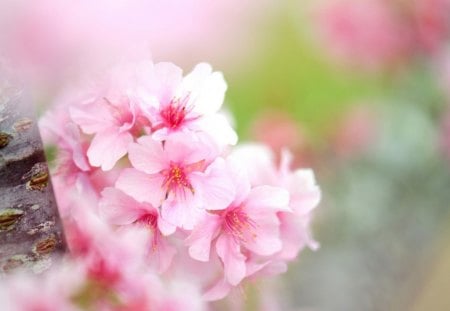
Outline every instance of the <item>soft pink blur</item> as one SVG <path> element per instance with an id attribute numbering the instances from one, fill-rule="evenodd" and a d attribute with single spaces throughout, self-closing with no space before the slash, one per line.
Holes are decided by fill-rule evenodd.
<path id="1" fill-rule="evenodd" d="M 57 81 L 80 70 L 86 70 L 92 66 L 102 66 L 111 59 L 137 57 L 153 55 L 154 59 L 172 60 L 187 66 L 199 61 L 212 61 L 216 64 L 224 64 L 232 59 L 234 63 L 256 48 L 258 26 L 262 16 L 269 14 L 268 8 L 273 7 L 274 0 L 250 1 L 226 1 L 190 0 L 146 1 L 142 0 L 120 1 L 109 1 L 105 0 L 93 1 L 83 0 L 74 2 L 66 0 L 11 1 L 7 0 L 0 3 L 0 45 L 2 49 L 0 53 L 12 58 L 32 79 Z"/>
<path id="2" fill-rule="evenodd" d="M 417 34 L 419 43 L 426 52 L 434 53 L 440 50 L 449 38 L 450 32 L 450 0 L 415 0 L 413 5 L 415 19 L 417 26 Z"/>
<path id="3" fill-rule="evenodd" d="M 339 60 L 355 66 L 361 66 L 366 69 L 374 70 L 399 61 L 407 51 L 410 41 L 410 30 L 402 24 L 395 12 L 389 7 L 389 1 L 379 0 L 330 0 L 323 3 L 318 12 L 318 31 L 327 51 Z"/>

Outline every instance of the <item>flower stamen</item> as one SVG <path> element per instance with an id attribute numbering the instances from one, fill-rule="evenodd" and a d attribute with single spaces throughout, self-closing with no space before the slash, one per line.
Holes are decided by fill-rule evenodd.
<path id="1" fill-rule="evenodd" d="M 177 164 L 171 163 L 170 168 L 161 172 L 165 177 L 164 181 L 162 186 L 167 189 L 167 194 L 171 192 L 176 193 L 180 191 L 184 192 L 186 188 L 194 195 L 195 191 L 189 180 L 183 167 Z"/>
<path id="2" fill-rule="evenodd" d="M 225 231 L 232 235 L 234 239 L 240 242 L 248 242 L 255 239 L 256 237 L 255 229 L 257 228 L 257 224 L 242 210 L 242 208 L 238 207 L 226 213 L 224 219 L 223 227 Z"/>

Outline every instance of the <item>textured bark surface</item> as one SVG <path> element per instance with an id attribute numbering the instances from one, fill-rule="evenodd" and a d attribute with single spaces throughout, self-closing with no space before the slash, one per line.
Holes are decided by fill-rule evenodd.
<path id="1" fill-rule="evenodd" d="M 65 250 L 65 245 L 62 227 L 59 217 L 46 162 L 43 147 L 32 107 L 20 92 L 0 87 L 0 274 L 6 273 L 19 267 L 29 269 L 37 274 L 49 267 L 56 256 Z M 5 95 L 5 91 L 11 93 Z"/>

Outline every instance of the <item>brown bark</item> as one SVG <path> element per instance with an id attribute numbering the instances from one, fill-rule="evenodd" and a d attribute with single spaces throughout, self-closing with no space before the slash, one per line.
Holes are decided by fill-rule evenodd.
<path id="1" fill-rule="evenodd" d="M 2 96 L 5 90 L 0 89 L 0 274 L 8 272 L 19 267 L 29 269 L 37 273 L 48 268 L 54 259 L 65 250 L 64 236 L 49 175 L 41 139 L 32 107 L 21 93 L 17 92 L 12 96 Z"/>

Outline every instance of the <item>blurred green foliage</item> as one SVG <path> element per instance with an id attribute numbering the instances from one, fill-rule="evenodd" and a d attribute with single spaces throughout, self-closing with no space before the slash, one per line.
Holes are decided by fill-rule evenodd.
<path id="1" fill-rule="evenodd" d="M 323 56 L 311 42 L 307 35 L 308 31 L 303 31 L 299 25 L 307 25 L 298 19 L 302 18 L 300 12 L 296 15 L 287 9 L 278 13 L 264 30 L 266 34 L 265 48 L 257 55 L 258 65 L 252 66 L 253 71 L 238 75 L 226 75 L 229 86 L 227 94 L 228 103 L 237 121 L 238 132 L 244 138 L 248 138 L 249 121 L 254 119 L 263 109 L 274 108 L 279 109 L 290 114 L 303 125 L 312 138 L 320 139 L 320 135 L 332 129 L 331 125 L 336 118 L 357 101 L 381 95 L 385 92 L 383 78 L 379 76 L 373 76 L 354 71 L 344 71 L 333 67 Z"/>

